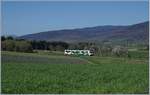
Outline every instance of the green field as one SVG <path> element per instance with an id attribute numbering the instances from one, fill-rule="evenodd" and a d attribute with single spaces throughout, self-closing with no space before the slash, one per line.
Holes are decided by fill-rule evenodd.
<path id="1" fill-rule="evenodd" d="M 148 77 L 149 73 L 148 55 L 143 54 L 142 52 L 137 54 L 131 53 L 136 56 L 130 59 L 126 58 L 107 57 L 85 56 L 65 56 L 61 53 L 41 53 L 43 52 L 37 53 L 26 53 L 6 52 L 2 52 L 1 77 L 2 93 L 40 93 L 82 93 L 80 94 L 86 93 L 90 94 L 91 93 L 148 93 L 149 89 L 149 81 Z M 138 58 L 141 53 L 142 55 Z"/>

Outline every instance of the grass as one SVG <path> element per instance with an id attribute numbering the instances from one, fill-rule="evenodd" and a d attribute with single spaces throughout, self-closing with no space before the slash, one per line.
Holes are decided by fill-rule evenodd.
<path id="1" fill-rule="evenodd" d="M 40 64 L 44 63 L 42 64 L 47 63 L 53 63 L 51 64 L 55 63 L 56 64 L 61 62 L 62 63 L 66 63 L 64 64 L 70 63 L 68 64 L 73 63 L 81 63 L 79 64 L 83 63 L 87 63 L 88 62 L 83 59 L 73 57 L 65 56 L 49 56 L 45 55 L 41 56 L 43 55 L 29 54 L 25 54 L 27 53 L 20 54 L 20 52 L 17 56 L 17 53 L 11 54 L 12 53 L 8 54 L 10 53 L 5 53 L 3 54 L 2 55 L 2 62 L 11 63 L 11 62 L 16 63 L 37 63 L 35 64 L 40 63 Z"/>
<path id="2" fill-rule="evenodd" d="M 149 53 L 148 52 L 150 51 L 129 51 L 129 55 L 130 54 L 132 58 L 141 59 L 148 59 L 149 57 Z"/>
<path id="3" fill-rule="evenodd" d="M 83 57 L 85 56 L 79 57 L 74 57 L 59 55 L 60 56 L 49 54 L 51 55 L 41 54 L 26 53 L 6 52 L 2 52 L 2 93 L 13 93 L 17 94 L 22 93 L 32 93 L 36 94 L 36 93 L 40 94 L 43 93 L 47 94 L 52 93 L 79 93 L 84 94 L 89 93 L 87 94 L 96 93 L 148 93 L 149 82 L 148 75 L 148 59 L 130 59 L 106 57 Z"/>

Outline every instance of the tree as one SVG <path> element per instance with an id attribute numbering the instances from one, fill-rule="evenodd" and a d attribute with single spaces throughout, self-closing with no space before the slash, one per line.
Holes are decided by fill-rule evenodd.
<path id="1" fill-rule="evenodd" d="M 89 49 L 88 46 L 84 46 L 84 50 L 88 50 Z"/>
<path id="2" fill-rule="evenodd" d="M 55 51 L 56 50 L 54 46 L 50 44 L 48 47 L 49 50 L 51 51 Z"/>
<path id="3" fill-rule="evenodd" d="M 1 41 L 5 41 L 6 40 L 5 36 L 1 36 Z"/>
<path id="4" fill-rule="evenodd" d="M 84 48 L 86 45 L 86 43 L 82 43 L 84 42 L 80 43 L 82 42 L 79 43 L 77 44 L 77 48 L 80 49 L 84 49 Z"/>
<path id="5" fill-rule="evenodd" d="M 77 49 L 77 45 L 73 44 L 70 44 L 68 48 L 71 49 Z"/>
<path id="6" fill-rule="evenodd" d="M 32 47 L 30 43 L 26 41 L 17 41 L 15 44 L 15 51 L 24 52 L 33 52 L 33 51 Z"/>
<path id="7" fill-rule="evenodd" d="M 5 40 L 3 43 L 3 49 L 7 50 L 8 51 L 13 51 L 15 47 L 15 42 L 12 40 Z"/>
<path id="8" fill-rule="evenodd" d="M 115 46 L 112 50 L 112 54 L 118 56 L 119 57 L 124 56 L 128 56 L 128 49 L 124 47 L 119 46 Z"/>
<path id="9" fill-rule="evenodd" d="M 102 51 L 100 46 L 97 46 L 95 49 L 95 54 L 99 56 L 102 56 Z"/>
<path id="10" fill-rule="evenodd" d="M 146 45 L 146 50 L 149 50 L 149 45 Z"/>
<path id="11" fill-rule="evenodd" d="M 15 39 L 11 36 L 9 36 L 8 35 L 7 40 L 13 40 Z"/>
<path id="12" fill-rule="evenodd" d="M 57 45 L 56 48 L 57 51 L 64 51 L 65 49 L 63 46 L 59 45 Z"/>
<path id="13" fill-rule="evenodd" d="M 34 40 L 30 42 L 32 46 L 32 49 L 38 49 L 38 46 L 37 41 Z"/>
<path id="14" fill-rule="evenodd" d="M 6 50 L 6 46 L 5 41 L 2 41 L 1 44 L 1 50 L 5 50 L 4 51 Z"/>

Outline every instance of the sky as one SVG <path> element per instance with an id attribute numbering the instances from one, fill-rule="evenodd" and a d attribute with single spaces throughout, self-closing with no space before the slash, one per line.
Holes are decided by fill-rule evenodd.
<path id="1" fill-rule="evenodd" d="M 105 1 L 86 2 L 82 2 L 80 1 L 76 2 L 62 1 L 64 2 L 44 1 L 46 2 L 38 1 L 40 2 L 34 1 L 28 1 L 24 2 L 14 1 L 12 2 L 8 1 L 4 1 L 6 2 L 2 2 L 2 35 L 13 35 L 20 36 L 28 34 L 36 33 L 41 32 L 53 30 L 68 29 L 69 29 L 98 26 L 105 25 L 129 25 L 147 21 L 149 20 L 148 11 L 149 7 L 148 6 L 148 2 L 146 1 L 142 2 L 142 1 L 137 2 L 137 1 L 126 1 L 122 2 L 116 1 L 103 2 Z"/>

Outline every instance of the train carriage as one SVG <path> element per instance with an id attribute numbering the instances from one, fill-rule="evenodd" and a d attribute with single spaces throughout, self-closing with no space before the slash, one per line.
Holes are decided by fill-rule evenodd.
<path id="1" fill-rule="evenodd" d="M 64 54 L 67 55 L 85 55 L 92 56 L 93 54 L 93 52 L 89 50 L 64 50 Z"/>

